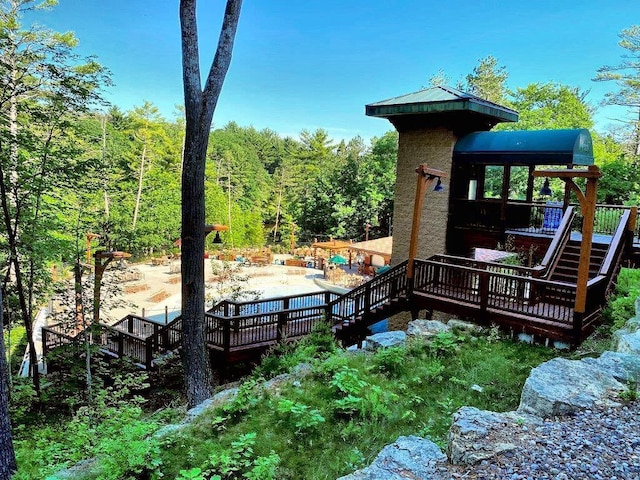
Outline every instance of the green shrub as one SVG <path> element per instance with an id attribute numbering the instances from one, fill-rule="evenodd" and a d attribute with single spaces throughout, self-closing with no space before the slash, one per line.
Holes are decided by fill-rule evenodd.
<path id="1" fill-rule="evenodd" d="M 319 410 L 311 408 L 306 405 L 286 399 L 278 401 L 276 407 L 276 411 L 281 414 L 281 420 L 285 423 L 294 428 L 296 435 L 309 432 L 326 421 Z"/>
<path id="2" fill-rule="evenodd" d="M 379 370 L 392 376 L 398 376 L 403 371 L 406 364 L 405 360 L 406 350 L 404 347 L 393 347 L 391 348 L 387 348 L 379 349 L 375 354 L 373 358 L 374 363 L 376 364 Z"/>

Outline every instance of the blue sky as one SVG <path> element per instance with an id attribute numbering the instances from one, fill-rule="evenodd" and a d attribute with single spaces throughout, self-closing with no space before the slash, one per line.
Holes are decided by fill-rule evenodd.
<path id="1" fill-rule="evenodd" d="M 244 0 L 232 63 L 213 119 L 216 127 L 233 120 L 244 126 L 250 125 L 297 137 L 302 129 L 325 128 L 334 139 L 360 136 L 367 140 L 392 128 L 387 121 L 364 116 L 364 104 L 419 90 L 441 68 L 454 82 L 473 70 L 479 59 L 492 54 L 509 71 L 508 87 L 517 88 L 536 82 L 553 81 L 592 90 L 587 99 L 596 106 L 613 84 L 591 82 L 599 66 L 619 64 L 623 50 L 617 44 L 620 31 L 640 21 L 640 2 L 633 0 L 493 0 L 461 0 L 454 2 L 422 0 Z M 182 103 L 182 86 L 178 0 L 61 0 L 53 11 L 36 13 L 37 22 L 57 31 L 74 31 L 80 41 L 79 53 L 94 56 L 112 72 L 115 85 L 107 90 L 106 99 L 126 110 L 150 100 L 168 118 L 173 118 L 174 106 Z M 203 72 L 207 72 L 215 49 L 225 2 L 221 0 L 200 0 L 198 8 Z M 598 107 L 596 129 L 602 130 L 624 111 Z"/>

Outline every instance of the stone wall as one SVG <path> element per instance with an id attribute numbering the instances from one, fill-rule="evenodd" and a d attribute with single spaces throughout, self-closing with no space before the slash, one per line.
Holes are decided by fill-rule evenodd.
<path id="1" fill-rule="evenodd" d="M 393 222 L 393 243 L 392 264 L 397 265 L 408 258 L 417 176 L 414 169 L 421 164 L 426 164 L 430 167 L 442 170 L 448 174 L 451 174 L 453 148 L 458 137 L 450 130 L 443 127 L 400 132 L 399 139 Z M 429 191 L 424 200 L 419 238 L 418 259 L 445 252 L 446 233 L 449 199 L 449 189 L 442 192 Z M 444 180 L 446 186 L 448 181 Z"/>

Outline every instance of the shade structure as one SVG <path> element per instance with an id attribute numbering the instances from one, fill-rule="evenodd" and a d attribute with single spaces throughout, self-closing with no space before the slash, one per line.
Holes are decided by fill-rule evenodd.
<path id="1" fill-rule="evenodd" d="M 454 159 L 459 162 L 467 162 L 497 164 L 545 165 L 581 165 L 586 166 L 594 164 L 592 141 L 589 131 L 585 129 L 566 129 L 562 130 L 506 131 L 490 132 L 486 131 L 471 133 L 459 139 L 454 148 Z"/>
<path id="2" fill-rule="evenodd" d="M 349 248 L 354 251 L 362 252 L 371 255 L 379 255 L 383 257 L 387 260 L 391 257 L 393 241 L 393 237 L 389 236 L 383 238 L 365 241 L 351 244 Z"/>
<path id="3" fill-rule="evenodd" d="M 343 256 L 339 255 L 334 255 L 329 258 L 329 263 L 340 264 L 346 264 L 349 262 Z"/>
<path id="4" fill-rule="evenodd" d="M 312 248 L 320 248 L 332 251 L 335 250 L 343 250 L 349 248 L 352 244 L 351 242 L 342 240 L 338 240 L 330 239 L 332 240 L 321 242 L 315 242 L 311 244 Z"/>

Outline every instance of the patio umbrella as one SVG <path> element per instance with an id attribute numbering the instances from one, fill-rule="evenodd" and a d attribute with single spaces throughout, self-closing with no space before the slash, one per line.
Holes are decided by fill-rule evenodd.
<path id="1" fill-rule="evenodd" d="M 339 255 L 334 255 L 329 258 L 329 263 L 340 264 L 347 264 L 348 262 L 343 256 Z"/>

